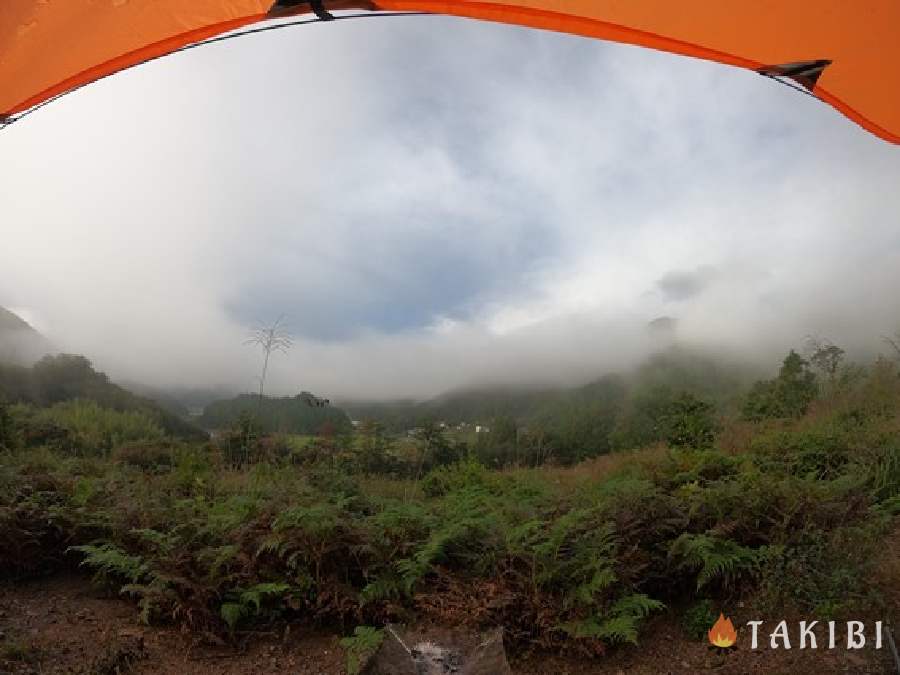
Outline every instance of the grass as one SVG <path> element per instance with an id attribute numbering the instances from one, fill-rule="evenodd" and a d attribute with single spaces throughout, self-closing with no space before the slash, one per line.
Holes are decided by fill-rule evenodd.
<path id="1" fill-rule="evenodd" d="M 559 486 L 562 491 L 570 491 L 586 484 L 595 483 L 615 475 L 623 471 L 655 463 L 664 458 L 669 450 L 664 445 L 661 444 L 651 447 L 604 455 L 583 461 L 573 466 L 551 466 L 532 468 L 515 468 L 507 469 L 503 472 L 512 476 L 524 479 L 525 477 L 536 478 Z"/>

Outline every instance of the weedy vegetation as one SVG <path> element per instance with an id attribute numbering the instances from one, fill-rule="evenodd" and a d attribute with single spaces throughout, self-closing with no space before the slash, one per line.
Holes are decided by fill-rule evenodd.
<path id="1" fill-rule="evenodd" d="M 248 419 L 237 420 L 232 431 L 206 443 L 173 438 L 140 411 L 117 411 L 79 400 L 48 405 L 3 405 L 0 415 L 0 576 L 20 580 L 68 568 L 88 569 L 99 584 L 134 601 L 144 622 L 175 624 L 230 639 L 261 628 L 298 620 L 340 629 L 353 669 L 378 646 L 384 624 L 425 619 L 480 628 L 503 625 L 509 644 L 601 654 L 612 645 L 637 642 L 649 616 L 670 608 L 690 635 L 700 636 L 718 607 L 744 599 L 775 608 L 791 607 L 825 618 L 885 604 L 873 576 L 881 540 L 895 527 L 900 507 L 900 379 L 894 362 L 883 359 L 865 368 L 841 366 L 817 377 L 806 360 L 791 352 L 776 378 L 753 385 L 744 397 L 724 404 L 691 390 L 655 387 L 638 399 L 618 400 L 615 414 L 592 404 L 580 408 L 601 427 L 579 422 L 591 435 L 607 434 L 590 458 L 572 450 L 572 435 L 540 438 L 540 454 L 496 468 L 497 447 L 468 445 L 431 426 L 401 453 L 391 435 L 370 422 L 351 435 L 327 434 L 298 443 L 254 428 Z M 609 438 L 647 440 L 650 449 L 612 454 Z M 530 423 L 528 435 L 538 438 L 537 422 Z"/>

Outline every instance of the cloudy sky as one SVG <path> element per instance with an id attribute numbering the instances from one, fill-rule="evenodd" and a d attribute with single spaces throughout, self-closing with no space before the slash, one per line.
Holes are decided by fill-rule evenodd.
<path id="1" fill-rule="evenodd" d="M 652 346 L 644 326 L 659 315 L 677 316 L 680 339 L 760 353 L 781 353 L 811 332 L 862 349 L 878 349 L 880 336 L 900 326 L 900 149 L 870 135 L 825 105 L 749 72 L 627 46 L 452 18 L 406 17 L 291 28 L 178 54 L 90 85 L 0 133 L 0 305 L 19 310 L 63 349 L 86 354 L 114 377 L 156 385 L 253 387 L 260 356 L 242 343 L 250 327 L 285 314 L 296 343 L 291 353 L 272 362 L 272 389 L 288 393 L 307 388 L 331 396 L 425 396 L 478 381 L 574 381 L 629 364 Z"/>

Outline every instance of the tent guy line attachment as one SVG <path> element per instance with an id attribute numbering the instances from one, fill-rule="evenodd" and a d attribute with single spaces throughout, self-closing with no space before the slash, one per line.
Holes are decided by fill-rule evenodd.
<path id="1" fill-rule="evenodd" d="M 390 624 L 386 624 L 386 628 L 408 654 L 412 657 L 412 651 L 394 630 Z"/>
<path id="2" fill-rule="evenodd" d="M 322 0 L 277 0 L 269 10 L 270 16 L 278 16 L 278 13 L 292 10 L 302 5 L 308 5 L 314 14 L 322 21 L 330 21 L 336 19 L 325 7 Z"/>
<path id="3" fill-rule="evenodd" d="M 816 60 L 765 66 L 756 71 L 765 74 L 780 77 L 790 78 L 810 91 L 814 89 L 819 79 L 826 68 L 833 63 L 831 59 L 820 59 Z"/>
<path id="4" fill-rule="evenodd" d="M 309 4 L 310 4 L 312 10 L 320 20 L 327 21 L 331 21 L 336 18 L 324 7 L 322 0 L 310 0 Z"/>
<path id="5" fill-rule="evenodd" d="M 317 24 L 326 21 L 334 21 L 370 18 L 382 18 L 420 16 L 439 16 L 430 12 L 371 12 L 337 15 L 332 15 L 324 9 L 321 0 L 313 0 L 309 3 L 317 18 L 309 18 L 259 27 L 218 36 L 186 45 L 170 52 L 141 61 L 107 74 L 95 80 L 72 88 L 40 103 L 29 109 L 15 115 L 7 116 L 0 115 L 0 132 L 48 105 L 95 82 L 142 65 L 179 53 L 216 43 L 223 42 L 251 35 L 293 27 Z M 316 9 L 317 5 L 328 18 L 323 17 Z"/>
<path id="6" fill-rule="evenodd" d="M 820 97 L 815 94 L 815 88 L 819 78 L 827 67 L 833 63 L 829 58 L 816 60 L 766 66 L 756 69 L 757 73 L 814 98 L 821 101 Z"/>
<path id="7" fill-rule="evenodd" d="M 788 78 L 770 73 L 759 71 L 755 71 L 759 74 L 769 79 L 785 86 L 795 91 L 808 96 L 818 101 L 822 101 L 823 100 L 812 91 L 792 81 Z"/>

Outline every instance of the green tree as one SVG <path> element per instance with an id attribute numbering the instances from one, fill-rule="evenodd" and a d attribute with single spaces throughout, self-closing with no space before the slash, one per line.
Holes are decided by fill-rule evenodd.
<path id="1" fill-rule="evenodd" d="M 490 431 L 487 435 L 495 445 L 505 447 L 514 451 L 517 441 L 518 429 L 518 425 L 516 421 L 513 417 L 506 415 L 502 415 L 494 418 L 491 422 Z"/>
<path id="2" fill-rule="evenodd" d="M 869 368 L 865 379 L 860 386 L 858 397 L 860 407 L 866 414 L 881 417 L 889 417 L 895 414 L 900 406 L 900 375 L 897 363 L 880 355 Z"/>
<path id="3" fill-rule="evenodd" d="M 714 405 L 702 400 L 690 393 L 684 392 L 677 397 L 669 406 L 662 420 L 664 429 L 665 439 L 670 446 L 680 448 L 708 449 L 713 446 L 718 427 L 715 415 Z"/>
<path id="4" fill-rule="evenodd" d="M 803 415 L 817 395 L 818 391 L 815 374 L 809 369 L 809 363 L 792 349 L 784 360 L 778 376 L 772 380 L 759 381 L 754 384 L 745 401 L 743 408 L 743 416 L 749 420 L 756 420 L 782 418 L 797 418 Z"/>
<path id="5" fill-rule="evenodd" d="M 105 405 L 110 405 L 113 401 L 107 400 L 115 394 L 110 391 L 111 386 L 106 375 L 94 370 L 90 361 L 83 356 L 70 354 L 61 354 L 44 357 L 32 367 L 32 383 L 35 402 L 42 405 L 49 405 L 78 398 L 94 400 Z"/>
<path id="6" fill-rule="evenodd" d="M 669 386 L 657 385 L 636 393 L 626 404 L 622 412 L 617 418 L 610 439 L 612 447 L 617 450 L 624 450 L 645 447 L 664 439 L 664 428 L 663 421 L 675 397 L 675 393 Z"/>
<path id="7" fill-rule="evenodd" d="M 454 463 L 464 456 L 465 444 L 452 444 L 447 438 L 442 429 L 429 420 L 423 425 L 421 437 L 425 444 L 425 450 L 427 462 L 432 467 L 442 466 Z"/>
<path id="8" fill-rule="evenodd" d="M 518 439 L 519 431 L 517 421 L 509 415 L 500 415 L 490 420 L 489 432 L 477 434 L 475 447 L 478 458 L 487 465 L 500 467 L 517 461 Z"/>
<path id="9" fill-rule="evenodd" d="M 382 473 L 390 471 L 392 467 L 390 450 L 392 445 L 391 441 L 387 436 L 383 425 L 373 420 L 364 420 L 359 426 L 357 434 L 357 458 L 360 470 L 367 473 Z"/>
<path id="10" fill-rule="evenodd" d="M 611 449 L 610 437 L 615 427 L 617 417 L 624 405 L 627 393 L 626 384 L 620 376 L 608 375 L 581 388 L 567 392 L 544 405 L 533 418 L 526 422 L 528 432 L 525 440 L 529 458 L 535 463 L 539 463 L 549 454 L 557 461 L 563 464 L 570 464 L 592 457 L 608 453 Z M 523 440 L 520 433 L 520 449 Z"/>

